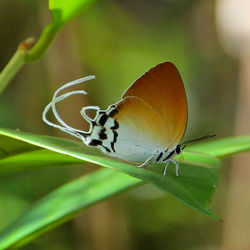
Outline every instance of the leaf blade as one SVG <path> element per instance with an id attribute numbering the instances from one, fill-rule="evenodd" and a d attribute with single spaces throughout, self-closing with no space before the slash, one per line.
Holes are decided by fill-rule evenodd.
<path id="1" fill-rule="evenodd" d="M 233 155 L 234 154 L 250 150 L 250 136 L 246 135 L 248 136 L 242 136 L 226 138 L 216 140 L 212 140 L 207 142 L 196 144 L 189 147 L 187 148 L 191 151 L 193 151 L 203 153 L 207 153 L 216 157 L 224 158 L 224 157 Z"/>
<path id="2" fill-rule="evenodd" d="M 12 247 L 19 247 L 35 238 L 39 235 L 71 218 L 85 208 L 97 202 L 129 188 L 139 185 L 142 181 L 132 177 L 128 177 L 127 175 L 108 169 L 104 169 L 95 172 L 95 173 L 79 178 L 61 187 L 47 195 L 31 206 L 29 210 L 25 212 L 20 216 L 0 233 L 0 249 L 4 249 Z"/>
<path id="3" fill-rule="evenodd" d="M 75 17 L 78 13 L 82 11 L 83 8 L 95 1 L 96 0 L 70 0 L 72 1 L 64 0 L 49 0 L 49 7 L 51 14 L 53 22 L 57 26 L 62 26 L 66 23 L 68 22 Z"/>
<path id="4" fill-rule="evenodd" d="M 151 164 L 149 169 L 145 168 L 141 169 L 137 168 L 133 165 L 123 162 L 114 160 L 114 159 L 101 156 L 95 151 L 88 148 L 81 143 L 52 137 L 34 135 L 18 131 L 18 132 L 6 129 L 2 129 L 0 132 L 6 136 L 11 136 L 15 138 L 32 144 L 41 147 L 74 157 L 81 160 L 118 170 L 131 176 L 149 182 L 166 191 L 187 205 L 209 215 L 214 216 L 208 208 L 208 204 L 214 192 L 218 179 L 218 170 L 220 167 L 220 162 L 216 159 L 208 155 L 204 155 L 186 152 L 185 154 L 187 169 L 184 163 L 182 168 L 181 166 L 182 172 L 178 178 L 175 175 L 174 168 L 170 168 L 167 176 L 162 176 L 162 168 L 158 165 L 152 166 Z M 204 180 L 206 185 L 201 190 L 198 182 L 199 178 Z M 201 197 L 200 192 L 203 190 L 204 199 L 197 200 L 195 197 Z M 212 176 L 212 179 L 206 179 L 207 176 Z M 187 190 L 194 190 L 190 193 L 187 193 Z M 204 163 L 209 166 L 205 168 Z M 209 193 L 204 191 L 209 190 Z M 198 192 L 194 192 L 195 189 Z M 88 153 L 83 153 L 84 151 Z"/>

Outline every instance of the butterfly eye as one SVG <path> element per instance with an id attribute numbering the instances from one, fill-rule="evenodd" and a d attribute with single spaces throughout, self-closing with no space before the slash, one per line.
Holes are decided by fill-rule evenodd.
<path id="1" fill-rule="evenodd" d="M 177 155 L 181 154 L 182 150 L 183 149 L 179 146 L 181 145 L 177 145 L 175 151 Z"/>

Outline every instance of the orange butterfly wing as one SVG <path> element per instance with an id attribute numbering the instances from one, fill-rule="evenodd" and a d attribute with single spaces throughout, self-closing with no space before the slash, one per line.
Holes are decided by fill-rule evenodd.
<path id="1" fill-rule="evenodd" d="M 136 97 L 127 97 L 123 99 L 123 100 L 116 104 L 118 112 L 112 117 L 118 122 L 119 126 L 117 130 L 118 135 L 116 141 L 114 145 L 115 153 L 114 155 L 119 158 L 136 162 L 143 162 L 153 155 L 158 155 L 162 151 L 169 150 L 169 148 L 164 146 L 169 145 L 170 141 L 166 141 L 168 137 L 170 140 L 169 131 L 165 125 L 165 121 L 161 117 L 150 105 L 145 102 L 140 98 Z M 105 146 L 109 146 L 108 142 Z"/>
<path id="2" fill-rule="evenodd" d="M 188 112 L 187 105 L 187 100 L 184 87 L 183 82 L 179 73 L 177 69 L 173 64 L 169 62 L 158 64 L 158 65 L 151 69 L 134 82 L 132 86 L 124 93 L 123 98 L 127 97 L 132 96 L 138 97 L 151 106 L 160 116 L 164 121 L 168 136 L 167 138 L 164 138 L 166 142 L 166 147 L 170 148 L 174 145 L 178 144 L 184 135 L 187 123 Z M 155 122 L 152 118 L 152 124 Z"/>
<path id="3" fill-rule="evenodd" d="M 168 128 L 166 126 L 165 122 L 159 114 L 159 113 L 154 110 L 150 105 L 140 98 L 136 97 L 127 97 L 120 101 L 117 105 L 118 112 L 113 118 L 118 121 L 120 128 L 125 127 L 131 132 L 127 133 L 124 133 L 124 136 L 129 137 L 132 132 L 133 134 L 132 138 L 137 138 L 143 140 L 145 145 L 148 144 L 151 148 L 153 144 L 154 145 L 160 147 L 166 143 L 166 138 L 170 136 Z M 124 137 L 124 141 L 127 139 Z"/>

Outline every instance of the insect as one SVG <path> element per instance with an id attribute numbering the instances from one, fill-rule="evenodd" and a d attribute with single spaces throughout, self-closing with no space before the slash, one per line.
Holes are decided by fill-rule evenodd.
<path id="1" fill-rule="evenodd" d="M 120 101 L 109 106 L 106 110 L 102 110 L 97 106 L 91 106 L 83 107 L 81 111 L 81 115 L 90 125 L 89 131 L 84 131 L 71 127 L 62 120 L 57 111 L 56 104 L 68 97 L 77 94 L 88 94 L 82 90 L 73 91 L 59 95 L 61 91 L 72 86 L 94 79 L 96 76 L 88 76 L 65 84 L 55 91 L 52 100 L 45 108 L 43 114 L 43 121 L 49 125 L 59 129 L 80 139 L 87 145 L 101 149 L 104 153 L 127 161 L 141 163 L 138 167 L 143 167 L 150 163 L 165 163 L 163 175 L 166 175 L 168 165 L 171 161 L 176 167 L 176 175 L 178 175 L 179 162 L 172 159 L 174 155 L 180 155 L 185 145 L 179 144 L 184 135 L 186 128 L 188 115 L 187 100 L 183 82 L 177 69 L 173 63 L 169 62 L 165 62 L 155 66 L 135 81 L 124 93 Z M 61 125 L 50 122 L 47 118 L 47 113 L 51 109 L 56 119 Z M 87 110 L 95 110 L 96 112 L 94 119 L 87 115 Z M 211 136 L 206 136 L 196 140 L 204 139 Z"/>

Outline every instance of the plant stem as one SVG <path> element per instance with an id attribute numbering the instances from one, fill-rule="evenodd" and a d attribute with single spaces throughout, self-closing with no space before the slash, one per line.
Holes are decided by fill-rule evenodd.
<path id="1" fill-rule="evenodd" d="M 36 43 L 27 53 L 24 58 L 25 62 L 29 62 L 34 61 L 41 57 L 49 46 L 52 41 L 56 35 L 59 30 L 60 27 L 58 26 L 53 23 L 52 23 L 47 26 L 44 29 L 39 39 Z"/>
<path id="2" fill-rule="evenodd" d="M 34 39 L 33 38 L 29 38 L 23 42 L 19 45 L 17 50 L 9 62 L 0 74 L 0 96 L 2 93 L 8 85 L 8 84 L 10 81 L 24 64 L 25 64 L 25 62 L 24 58 L 26 54 L 29 49 L 33 44 L 34 43 Z"/>
<path id="3" fill-rule="evenodd" d="M 9 62 L 0 74 L 0 96 L 2 93 L 8 85 L 10 81 L 17 73 L 24 64 L 28 62 L 34 61 L 41 57 L 42 55 L 48 47 L 60 28 L 53 24 L 49 24 L 44 30 L 41 36 L 36 44 L 31 48 L 34 42 L 34 38 L 29 38 L 23 42 L 19 45 L 17 50 Z"/>

